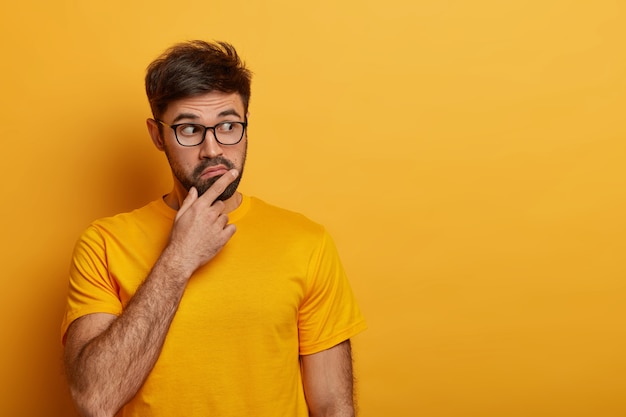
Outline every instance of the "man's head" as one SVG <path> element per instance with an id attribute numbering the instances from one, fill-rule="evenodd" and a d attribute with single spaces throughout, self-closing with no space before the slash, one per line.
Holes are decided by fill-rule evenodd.
<path id="1" fill-rule="evenodd" d="M 156 147 L 166 153 L 176 183 L 188 191 L 193 185 L 202 194 L 221 176 L 225 169 L 237 168 L 240 173 L 238 177 L 219 198 L 223 200 L 229 199 L 235 192 L 243 172 L 247 147 L 247 135 L 244 128 L 247 121 L 251 74 L 240 59 L 232 46 L 226 43 L 208 43 L 201 40 L 174 45 L 153 62 L 148 68 L 146 79 L 146 90 L 154 118 L 148 120 L 148 129 Z M 189 131 L 190 127 L 182 127 L 182 131 L 176 129 L 179 124 L 189 124 L 212 127 L 220 124 L 219 130 L 207 129 L 201 143 L 188 145 L 181 136 Z M 230 145 L 220 135 L 225 135 L 224 126 L 229 128 L 244 126 L 240 142 Z"/>

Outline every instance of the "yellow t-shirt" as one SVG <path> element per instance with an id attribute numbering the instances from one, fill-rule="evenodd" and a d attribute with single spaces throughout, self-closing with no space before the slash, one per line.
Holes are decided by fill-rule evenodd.
<path id="1" fill-rule="evenodd" d="M 191 277 L 156 364 L 145 383 L 133 400 L 124 407 L 122 416 L 162 417 L 227 416 L 308 416 L 300 374 L 299 356 L 319 352 L 348 339 L 366 327 L 331 239 L 323 227 L 298 214 L 269 205 L 258 199 L 244 196 L 242 204 L 228 216 L 238 230 L 220 253 Z M 83 233 L 76 246 L 71 267 L 67 310 L 62 326 L 63 336 L 72 321 L 84 315 L 97 312 L 120 314 L 165 247 L 176 212 L 159 199 L 135 211 L 96 221 Z"/>

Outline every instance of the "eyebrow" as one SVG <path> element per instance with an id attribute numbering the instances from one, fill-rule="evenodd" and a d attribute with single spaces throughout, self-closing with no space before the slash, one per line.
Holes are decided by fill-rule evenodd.
<path id="1" fill-rule="evenodd" d="M 195 114 L 189 113 L 182 113 L 178 115 L 177 115 L 172 122 L 172 124 L 176 124 L 175 123 L 184 119 L 188 119 L 195 120 L 199 119 L 199 116 Z M 234 109 L 228 109 L 221 111 L 216 117 L 235 116 L 241 119 L 241 115 Z"/>

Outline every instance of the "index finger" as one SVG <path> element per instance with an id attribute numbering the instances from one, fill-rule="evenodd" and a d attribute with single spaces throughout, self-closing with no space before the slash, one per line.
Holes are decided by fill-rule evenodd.
<path id="1" fill-rule="evenodd" d="M 203 195 L 198 198 L 201 199 L 209 199 L 212 205 L 225 190 L 229 184 L 230 184 L 238 177 L 239 173 L 236 169 L 231 169 L 220 177 L 216 181 Z"/>

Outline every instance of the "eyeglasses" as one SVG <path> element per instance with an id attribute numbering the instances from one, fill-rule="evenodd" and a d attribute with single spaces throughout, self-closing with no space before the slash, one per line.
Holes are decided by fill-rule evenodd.
<path id="1" fill-rule="evenodd" d="M 247 126 L 247 122 L 238 122 L 228 121 L 222 122 L 210 127 L 198 124 L 186 123 L 181 124 L 169 125 L 159 120 L 155 120 L 159 123 L 170 128 L 174 131 L 177 142 L 182 146 L 187 147 L 191 147 L 199 145 L 203 143 L 206 137 L 207 130 L 211 130 L 217 142 L 222 145 L 235 145 L 241 141 Z"/>

